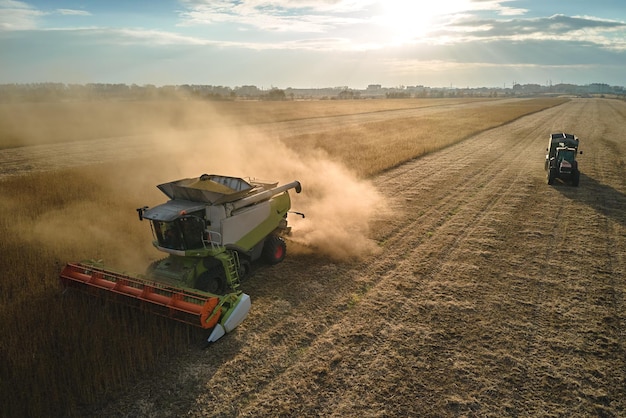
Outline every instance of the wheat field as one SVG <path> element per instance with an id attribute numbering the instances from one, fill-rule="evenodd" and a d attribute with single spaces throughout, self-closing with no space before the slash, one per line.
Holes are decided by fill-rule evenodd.
<path id="1" fill-rule="evenodd" d="M 0 331 L 4 337 L 0 343 L 0 392 L 2 416 L 84 416 L 131 389 L 138 382 L 160 375 L 159 369 L 194 350 L 201 335 L 197 330 L 109 302 L 62 292 L 57 276 L 65 262 L 96 258 L 129 271 L 138 272 L 155 257 L 148 225 L 137 221 L 134 208 L 161 200 L 154 177 L 194 176 L 199 173 L 184 171 L 184 162 L 173 167 L 167 161 L 192 159 L 190 151 L 213 142 L 206 138 L 177 142 L 177 131 L 183 139 L 186 132 L 228 126 L 227 133 L 245 126 L 245 132 L 257 131 L 268 124 L 289 123 L 274 135 L 264 133 L 252 142 L 240 140 L 241 134 L 219 138 L 220 149 L 188 163 L 194 167 L 222 167 L 224 159 L 238 160 L 239 167 L 254 168 L 266 175 L 282 171 L 302 180 L 304 191 L 300 203 L 318 220 L 331 207 L 345 220 L 346 236 L 337 236 L 337 246 L 327 253 L 319 249 L 327 237 L 317 237 L 315 232 L 336 228 L 333 224 L 302 227 L 312 237 L 305 242 L 293 242 L 298 261 L 324 267 L 324 260 L 346 259 L 349 266 L 362 257 L 354 252 L 368 253 L 368 243 L 359 248 L 357 235 L 374 242 L 368 225 L 377 219 L 356 220 L 365 209 L 353 202 L 368 199 L 365 191 L 378 176 L 415 159 L 449 147 L 482 132 L 501 127 L 526 116 L 566 103 L 568 99 L 478 100 L 421 100 L 275 103 L 251 102 L 214 104 L 200 103 L 109 103 L 17 105 L 0 107 L 0 149 L 24 148 L 26 156 L 32 147 L 60 144 L 71 150 L 73 142 L 138 134 L 159 136 L 165 129 L 172 143 L 149 156 L 67 167 L 0 178 L 0 234 L 5 238 L 0 244 Z M 363 289 L 349 292 L 348 312 L 361 303 L 375 283 L 368 281 Z M 342 189 L 330 191 L 319 181 L 320 173 L 339 180 Z M 254 295 L 255 282 L 251 284 L 252 297 L 270 297 L 262 287 Z M 323 131 L 298 126 L 318 126 L 329 119 L 333 119 Z M 335 123 L 333 118 L 351 116 L 350 123 Z M 348 249 L 338 249 L 344 240 Z"/>

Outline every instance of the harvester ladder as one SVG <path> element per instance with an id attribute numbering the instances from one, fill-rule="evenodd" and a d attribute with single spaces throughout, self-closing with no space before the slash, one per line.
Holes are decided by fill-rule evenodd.
<path id="1" fill-rule="evenodd" d="M 226 274 L 227 281 L 230 286 L 233 290 L 238 290 L 240 285 L 239 274 L 239 257 L 237 251 L 227 251 L 218 255 L 221 260 L 225 270 Z"/>

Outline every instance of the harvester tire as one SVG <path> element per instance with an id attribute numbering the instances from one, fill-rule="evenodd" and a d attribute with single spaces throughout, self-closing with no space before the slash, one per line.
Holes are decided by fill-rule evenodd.
<path id="1" fill-rule="evenodd" d="M 547 182 L 548 185 L 552 185 L 556 176 L 556 169 L 552 168 L 548 169 Z"/>
<path id="2" fill-rule="evenodd" d="M 227 283 L 226 276 L 222 268 L 217 268 L 212 270 L 204 272 L 197 277 L 195 283 L 195 288 L 202 291 L 218 295 L 224 294 L 227 287 Z"/>
<path id="3" fill-rule="evenodd" d="M 240 259 L 239 270 L 238 268 L 238 273 L 240 280 L 242 280 L 246 278 L 251 274 L 252 268 L 250 261 L 246 259 Z"/>
<path id="4" fill-rule="evenodd" d="M 580 173 L 577 169 L 572 175 L 572 184 L 574 187 L 578 187 L 580 178 Z"/>
<path id="5" fill-rule="evenodd" d="M 263 250 L 263 257 L 266 262 L 270 264 L 276 264 L 280 263 L 284 259 L 286 252 L 286 244 L 284 240 L 280 237 L 275 235 L 271 235 L 266 239 Z"/>

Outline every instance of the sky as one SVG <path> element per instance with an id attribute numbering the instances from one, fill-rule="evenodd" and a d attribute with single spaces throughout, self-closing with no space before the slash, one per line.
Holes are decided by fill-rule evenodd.
<path id="1" fill-rule="evenodd" d="M 373 83 L 388 87 L 416 86 L 443 87 L 511 87 L 513 83 L 546 85 L 564 83 L 578 84 L 605 83 L 614 86 L 626 86 L 626 3 L 622 0 L 237 0 L 0 0 L 0 84 L 54 82 L 71 84 L 116 83 L 158 86 L 192 84 L 234 87 L 253 85 L 262 88 L 310 88 L 343 87 L 362 89 Z"/>

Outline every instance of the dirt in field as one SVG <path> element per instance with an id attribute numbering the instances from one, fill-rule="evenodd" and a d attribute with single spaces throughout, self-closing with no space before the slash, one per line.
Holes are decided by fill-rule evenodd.
<path id="1" fill-rule="evenodd" d="M 626 104 L 619 101 L 581 98 L 475 136 L 459 144 L 398 167 L 363 183 L 336 167 L 311 167 L 311 176 L 303 179 L 303 210 L 311 218 L 328 217 L 317 230 L 307 230 L 305 222 L 295 226 L 289 254 L 281 265 L 259 268 L 242 287 L 254 300 L 249 317 L 233 332 L 205 350 L 192 347 L 108 402 L 85 409 L 84 416 L 202 417 L 207 416 L 580 416 L 618 417 L 626 415 L 626 315 L 624 309 L 626 255 Z M 578 188 L 559 183 L 548 187 L 543 167 L 548 134 L 562 130 L 581 137 L 581 180 Z M 304 200 L 308 182 L 323 181 L 324 175 L 334 183 L 326 198 L 343 199 L 343 212 L 323 213 L 327 203 Z M 340 248 L 335 230 L 342 229 L 342 243 L 350 244 L 352 230 L 364 237 L 367 247 Z M 334 250 L 312 254 L 303 240 L 315 233 L 316 245 Z M 368 253 L 361 259 L 340 257 L 343 251 Z M 351 223 L 366 218 L 368 223 Z"/>
<path id="2" fill-rule="evenodd" d="M 253 310 L 240 328 L 204 351 L 192 349 L 141 382 L 128 394 L 98 408 L 94 415 L 187 416 L 617 416 L 626 415 L 626 369 L 624 292 L 626 275 L 626 103 L 607 100 L 576 100 L 481 134 L 452 147 L 401 166 L 372 179 L 394 217 L 374 216 L 369 234 L 383 250 L 360 261 L 340 262 L 313 254 L 290 255 L 281 265 L 261 268 L 242 286 L 253 298 Z M 547 185 L 543 165 L 548 134 L 557 131 L 573 132 L 581 138 L 580 166 L 583 174 L 578 189 L 565 184 Z"/>

